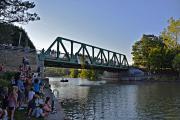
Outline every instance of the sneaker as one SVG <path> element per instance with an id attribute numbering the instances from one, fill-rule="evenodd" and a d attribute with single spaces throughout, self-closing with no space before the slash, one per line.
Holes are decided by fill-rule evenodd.
<path id="1" fill-rule="evenodd" d="M 57 113 L 56 109 L 55 109 L 50 113 L 53 114 Z"/>

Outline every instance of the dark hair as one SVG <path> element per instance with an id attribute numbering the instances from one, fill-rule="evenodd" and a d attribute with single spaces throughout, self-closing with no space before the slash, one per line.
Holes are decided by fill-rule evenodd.
<path id="1" fill-rule="evenodd" d="M 22 73 L 18 72 L 17 72 L 14 77 L 15 81 L 16 80 L 20 79 L 20 74 Z"/>
<path id="2" fill-rule="evenodd" d="M 50 97 L 46 97 L 45 103 L 47 103 L 50 99 Z"/>
<path id="3" fill-rule="evenodd" d="M 33 88 L 29 89 L 32 91 L 35 89 Z"/>
<path id="4" fill-rule="evenodd" d="M 43 104 L 40 104 L 39 107 L 42 108 L 43 108 Z"/>
<path id="5" fill-rule="evenodd" d="M 33 81 L 36 83 L 40 82 L 39 81 L 37 78 Z"/>

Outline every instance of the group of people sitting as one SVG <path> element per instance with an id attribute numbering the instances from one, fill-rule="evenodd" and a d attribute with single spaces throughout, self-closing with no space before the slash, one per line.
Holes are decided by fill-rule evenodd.
<path id="1" fill-rule="evenodd" d="M 44 88 L 45 84 L 41 79 L 39 75 L 31 74 L 32 75 L 29 74 L 25 76 L 24 75 L 23 71 L 20 70 L 20 71 L 15 74 L 16 75 L 12 77 L 10 87 L 4 87 L 2 92 L 1 90 L 1 95 L 2 101 L 1 99 L 0 114 L 0 120 L 8 120 L 8 117 L 10 120 L 14 120 L 15 112 L 17 109 L 20 110 L 25 109 L 27 110 L 26 114 L 28 115 L 28 119 L 29 118 L 33 116 L 37 118 L 42 117 L 48 116 L 48 115 L 53 109 L 53 107 L 51 103 L 50 97 L 46 97 L 44 92 Z"/>

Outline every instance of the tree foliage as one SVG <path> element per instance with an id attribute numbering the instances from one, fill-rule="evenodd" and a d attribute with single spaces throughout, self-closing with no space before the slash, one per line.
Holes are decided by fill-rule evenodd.
<path id="1" fill-rule="evenodd" d="M 78 77 L 78 73 L 77 70 L 76 70 L 73 68 L 71 68 L 70 71 L 70 75 L 68 75 L 72 78 L 77 78 Z"/>
<path id="2" fill-rule="evenodd" d="M 177 70 L 179 73 L 179 78 L 180 76 L 180 53 L 176 55 L 173 61 L 173 68 Z"/>
<path id="3" fill-rule="evenodd" d="M 81 71 L 79 75 L 80 78 L 84 79 L 88 79 L 89 73 L 87 69 L 81 69 Z"/>
<path id="4" fill-rule="evenodd" d="M 34 8 L 35 6 L 34 2 L 25 1 L 19 0 L 0 0 L 0 23 L 12 23 L 16 22 L 21 23 L 26 23 L 30 21 L 40 20 L 40 17 L 36 14 L 38 13 L 30 13 L 29 10 Z"/>
<path id="5" fill-rule="evenodd" d="M 163 46 L 164 46 L 161 38 L 158 37 L 153 35 L 143 35 L 143 36 L 140 41 L 137 41 L 133 46 L 132 53 L 133 57 L 134 65 L 137 66 L 145 67 L 149 69 L 153 66 L 152 65 L 156 64 L 154 60 L 163 56 L 159 55 L 162 53 Z M 156 52 L 158 51 L 159 53 L 157 54 Z"/>
<path id="6" fill-rule="evenodd" d="M 171 17 L 168 21 L 169 24 L 167 28 L 165 28 L 161 34 L 162 37 L 165 44 L 168 49 L 173 49 L 178 47 L 179 46 L 178 41 L 178 35 L 180 32 L 180 19 L 176 20 L 172 18 Z"/>
<path id="7" fill-rule="evenodd" d="M 48 67 L 46 67 L 45 72 L 46 75 L 49 76 L 67 76 L 68 74 L 67 75 L 68 71 L 67 73 L 68 70 L 64 68 Z"/>
<path id="8" fill-rule="evenodd" d="M 180 46 L 177 41 L 178 40 L 178 36 L 177 36 L 180 31 L 180 19 L 176 20 L 175 20 L 172 18 L 170 18 L 168 22 L 169 22 L 169 24 L 167 28 L 162 32 L 160 36 L 150 35 L 143 35 L 141 39 L 135 43 L 132 47 L 132 52 L 134 64 L 136 66 L 146 68 L 149 70 L 159 70 L 168 68 L 172 69 L 173 60 L 177 53 L 180 52 Z"/>
<path id="9" fill-rule="evenodd" d="M 17 26 L 10 24 L 4 23 L 0 23 L 0 44 L 12 44 L 14 46 L 18 46 L 19 42 L 20 33 L 22 33 L 20 45 L 24 47 L 25 47 L 26 43 L 26 41 L 28 42 L 28 46 L 33 49 L 35 49 L 35 47 L 25 31 L 25 30 Z"/>

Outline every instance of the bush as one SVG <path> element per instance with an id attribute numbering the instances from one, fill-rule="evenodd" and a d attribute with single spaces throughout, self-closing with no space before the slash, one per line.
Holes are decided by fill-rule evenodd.
<path id="1" fill-rule="evenodd" d="M 5 72 L 0 74 L 0 79 L 9 80 L 14 76 L 15 76 L 16 72 Z"/>
<path id="2" fill-rule="evenodd" d="M 0 87 L 8 87 L 10 85 L 10 81 L 9 80 L 1 79 L 0 80 Z"/>

